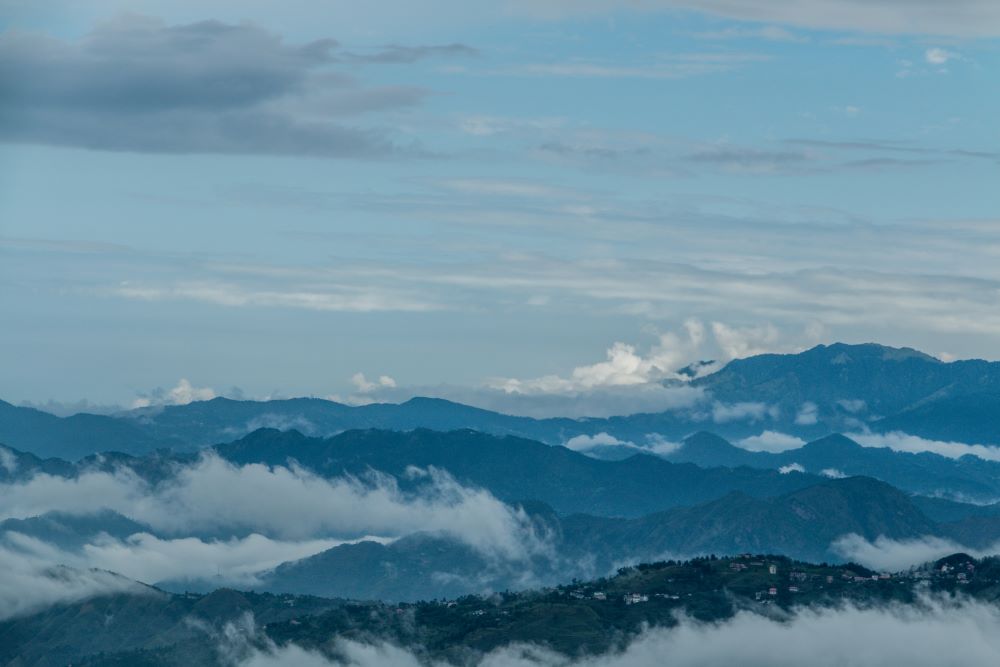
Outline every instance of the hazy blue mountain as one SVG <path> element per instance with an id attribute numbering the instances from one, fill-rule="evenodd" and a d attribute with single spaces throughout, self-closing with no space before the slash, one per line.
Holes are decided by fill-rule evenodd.
<path id="1" fill-rule="evenodd" d="M 951 395 L 936 396 L 931 400 L 924 401 L 895 414 L 887 416 L 875 422 L 874 426 L 882 432 L 899 431 L 922 436 L 929 439 L 970 443 L 997 444 L 1000 439 L 1000 391 L 991 386 L 989 391 Z"/>
<path id="2" fill-rule="evenodd" d="M 133 453 L 143 453 L 159 447 L 176 443 L 158 441 L 144 429 L 129 421 L 108 416 L 83 413 L 63 418 L 32 408 L 15 406 L 0 400 L 0 441 L 14 448 L 32 453 L 40 457 L 56 457 L 72 460 L 97 452 L 114 450 Z"/>
<path id="3" fill-rule="evenodd" d="M 650 433 L 676 440 L 705 429 L 729 438 L 742 438 L 767 429 L 784 431 L 809 439 L 866 426 L 877 431 L 899 430 L 929 438 L 984 443 L 1000 443 L 1000 363 L 975 360 L 946 363 L 912 349 L 838 343 L 788 355 L 767 354 L 733 361 L 715 373 L 689 381 L 692 386 L 705 390 L 706 402 L 690 409 L 596 419 L 536 419 L 507 415 L 439 399 L 415 398 L 400 404 L 377 404 L 353 407 L 321 399 L 305 398 L 256 402 L 220 398 L 186 405 L 144 408 L 110 416 L 80 414 L 61 419 L 40 411 L 0 402 L 0 442 L 40 456 L 57 456 L 72 460 L 103 450 L 139 454 L 163 447 L 192 449 L 237 438 L 262 427 L 294 429 L 312 436 L 329 436 L 345 430 L 372 428 L 394 430 L 425 428 L 437 430 L 471 429 L 496 435 L 513 435 L 558 445 L 576 436 L 607 432 L 622 440 L 643 444 Z M 713 410 L 717 404 L 757 403 L 770 408 L 766 415 L 755 419 L 717 418 Z M 621 457 L 622 451 L 606 453 Z"/>
<path id="4" fill-rule="evenodd" d="M 920 453 L 898 452 L 887 448 L 865 447 L 845 436 L 837 434 L 827 436 L 798 448 L 779 453 L 753 452 L 735 446 L 715 434 L 700 432 L 686 439 L 678 450 L 666 456 L 667 460 L 694 463 L 701 466 L 746 466 L 774 469 L 796 464 L 813 474 L 867 476 L 885 481 L 903 490 L 926 495 L 942 495 L 991 503 L 1000 497 L 1000 462 L 990 461 L 971 456 L 955 459 L 928 452 Z"/>
<path id="5" fill-rule="evenodd" d="M 832 542 L 850 532 L 872 541 L 881 536 L 902 540 L 930 536 L 949 537 L 974 547 L 1000 539 L 1000 517 L 943 524 L 930 520 L 916 505 L 913 498 L 887 484 L 865 477 L 829 480 L 773 498 L 754 498 L 738 492 L 697 506 L 678 508 L 630 519 L 579 514 L 561 517 L 536 505 L 531 507 L 537 522 L 549 529 L 555 558 L 536 557 L 527 563 L 501 563 L 441 536 L 417 534 L 388 545 L 371 542 L 339 546 L 312 557 L 282 565 L 265 578 L 262 588 L 270 591 L 398 600 L 430 599 L 491 590 L 518 589 L 588 578 L 611 572 L 622 563 L 690 557 L 697 554 L 780 553 L 790 557 L 837 562 L 842 558 L 829 550 Z M 975 540 L 965 541 L 975 531 Z"/>
<path id="6" fill-rule="evenodd" d="M 706 431 L 701 431 L 683 440 L 680 448 L 664 457 L 671 461 L 692 463 L 702 467 L 733 467 L 743 465 L 764 468 L 776 468 L 780 466 L 767 455 L 761 456 L 760 452 L 752 452 L 734 445 L 720 436 Z"/>
<path id="7" fill-rule="evenodd" d="M 417 428 L 440 430 L 472 429 L 483 432 L 530 436 L 543 432 L 558 441 L 560 427 L 573 427 L 575 420 L 538 420 L 501 414 L 441 399 L 416 397 L 400 404 L 375 404 L 360 406 L 350 406 L 323 399 L 305 398 L 265 401 L 245 401 L 220 398 L 185 405 L 141 409 L 124 414 L 122 418 L 131 422 L 156 438 L 181 440 L 190 446 L 202 446 L 235 439 L 260 428 L 293 429 L 313 436 L 328 436 L 344 430 L 373 428 L 392 430 L 411 430 Z"/>
<path id="8" fill-rule="evenodd" d="M 92 542 L 97 536 L 104 534 L 119 539 L 124 539 L 139 532 L 154 533 L 149 527 L 110 510 L 105 510 L 90 514 L 73 514 L 62 512 L 50 512 L 40 516 L 21 519 L 12 518 L 0 521 L 0 538 L 7 532 L 15 532 L 53 544 L 64 550 L 78 550 L 84 545 Z"/>
<path id="9" fill-rule="evenodd" d="M 652 455 L 638 454 L 621 461 L 600 461 L 570 450 L 512 436 L 499 437 L 467 430 L 443 432 L 422 429 L 406 432 L 371 430 L 346 432 L 328 439 L 310 438 L 299 433 L 262 429 L 242 439 L 214 448 L 220 455 L 236 463 L 286 464 L 290 459 L 324 476 L 359 475 L 373 469 L 396 476 L 406 486 L 406 471 L 409 466 L 443 468 L 461 482 L 489 490 L 500 499 L 511 502 L 529 498 L 547 503 L 560 513 L 582 512 L 610 516 L 637 516 L 675 506 L 697 504 L 738 490 L 753 496 L 776 495 L 816 483 L 821 478 L 801 474 L 783 475 L 776 471 L 745 467 L 704 469 L 688 463 L 673 463 Z"/>
<path id="10" fill-rule="evenodd" d="M 496 434 L 512 434 L 558 445 L 576 435 L 609 432 L 622 439 L 642 442 L 648 433 L 657 433 L 667 437 L 682 437 L 711 425 L 713 429 L 734 437 L 758 433 L 765 425 L 813 438 L 866 423 L 875 430 L 901 430 L 928 437 L 961 439 L 975 434 L 975 441 L 990 442 L 1000 439 L 997 408 L 1000 394 L 1000 364 L 976 360 L 945 363 L 920 352 L 871 344 L 859 345 L 834 344 L 791 355 L 763 355 L 733 361 L 716 373 L 694 380 L 691 385 L 704 389 L 712 400 L 728 403 L 762 403 L 779 408 L 777 417 L 755 422 L 742 419 L 715 424 L 703 409 L 592 419 L 535 419 L 505 415 L 438 399 L 416 398 L 399 405 L 386 404 L 352 407 L 317 399 L 299 399 L 261 403 L 220 399 L 209 402 L 144 411 L 129 415 L 160 440 L 179 439 L 193 445 L 232 439 L 259 426 L 294 428 L 312 435 L 326 435 L 353 428 L 412 429 L 421 427 L 444 431 L 465 428 Z M 799 417 L 804 404 L 816 404 L 816 424 Z"/>
<path id="11" fill-rule="evenodd" d="M 944 536 L 950 538 L 968 548 L 973 549 L 987 550 L 991 553 L 996 553 L 998 544 L 1000 544 L 1000 515 L 985 515 L 971 516 L 946 524 L 942 524 L 942 532 Z"/>
<path id="12" fill-rule="evenodd" d="M 694 385 L 710 390 L 718 400 L 739 401 L 751 395 L 762 401 L 798 406 L 807 401 L 831 403 L 841 400 L 860 399 L 876 414 L 896 413 L 938 393 L 974 393 L 1000 385 L 1000 364 L 981 361 L 962 361 L 947 363 L 910 348 L 893 348 L 875 344 L 852 345 L 836 343 L 831 345 L 820 345 L 798 354 L 765 354 L 732 361 L 717 372 L 694 381 Z"/>
<path id="13" fill-rule="evenodd" d="M 916 495 L 911 498 L 915 505 L 929 518 L 934 521 L 943 523 L 958 522 L 968 518 L 1000 516 L 1000 502 L 991 504 L 982 505 L 959 502 L 941 498 Z"/>
<path id="14" fill-rule="evenodd" d="M 60 458 L 53 458 L 43 459 L 33 454 L 0 444 L 0 482 L 9 482 L 29 478 L 35 474 L 42 473 L 64 476 L 72 474 L 75 470 L 75 466 L 71 463 Z"/>
<path id="15" fill-rule="evenodd" d="M 524 588 L 541 583 L 549 584 L 557 581 L 554 567 L 540 560 L 534 563 L 513 563 L 492 561 L 469 547 L 451 539 L 418 533 L 401 539 L 389 545 L 368 541 L 336 547 L 311 557 L 281 565 L 261 581 L 259 588 L 270 592 L 299 594 L 306 591 L 316 595 L 359 599 L 402 600 L 418 600 L 457 597 L 472 593 Z"/>
<path id="16" fill-rule="evenodd" d="M 741 493 L 733 493 L 708 503 L 688 508 L 679 508 L 631 520 L 612 520 L 589 517 L 568 517 L 562 523 L 565 542 L 584 550 L 594 550 L 598 544 L 609 550 L 608 555 L 618 560 L 626 558 L 642 561 L 653 559 L 659 554 L 689 555 L 710 553 L 731 554 L 746 552 L 782 553 L 791 557 L 821 560 L 837 559 L 829 550 L 831 542 L 844 534 L 855 533 L 873 541 L 879 535 L 899 539 L 941 534 L 942 530 L 916 507 L 909 496 L 887 484 L 866 477 L 854 477 L 824 482 L 773 498 L 753 498 Z"/>
<path id="17" fill-rule="evenodd" d="M 729 402 L 758 401 L 780 407 L 792 430 L 820 435 L 824 432 L 844 430 L 860 420 L 879 422 L 873 427 L 881 430 L 900 429 L 914 434 L 941 437 L 946 433 L 965 433 L 965 426 L 958 422 L 951 407 L 937 412 L 930 407 L 942 401 L 955 401 L 954 405 L 966 405 L 977 424 L 982 424 L 979 440 L 990 442 L 1000 441 L 996 412 L 989 412 L 985 405 L 996 405 L 996 396 L 1000 395 L 1000 363 L 980 360 L 966 360 L 947 363 L 910 348 L 894 348 L 873 344 L 851 345 L 838 343 L 818 346 L 798 354 L 766 354 L 733 361 L 717 372 L 693 381 L 692 385 L 707 390 L 718 400 Z M 793 419 L 807 402 L 817 406 L 816 425 L 796 424 Z"/>

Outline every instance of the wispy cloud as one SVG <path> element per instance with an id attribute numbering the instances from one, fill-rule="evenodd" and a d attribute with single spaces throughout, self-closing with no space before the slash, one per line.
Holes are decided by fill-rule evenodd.
<path id="1" fill-rule="evenodd" d="M 804 440 L 784 433 L 768 430 L 766 430 L 758 435 L 745 438 L 734 443 L 743 448 L 752 451 L 759 451 L 777 453 L 800 448 L 806 444 Z"/>
<path id="2" fill-rule="evenodd" d="M 926 50 L 924 54 L 924 58 L 927 63 L 932 65 L 939 66 L 946 65 L 949 61 L 961 58 L 958 53 L 939 47 L 933 47 Z"/>
<path id="3" fill-rule="evenodd" d="M 422 46 L 409 46 L 394 44 L 366 53 L 343 52 L 337 55 L 338 59 L 361 64 L 407 64 L 430 58 L 436 58 L 440 57 L 451 58 L 458 57 L 465 58 L 479 56 L 479 50 L 461 43 L 451 43 L 453 44 Z"/>
<path id="4" fill-rule="evenodd" d="M 764 62 L 772 59 L 768 54 L 710 52 L 706 53 L 687 53 L 658 55 L 640 63 L 625 63 L 577 60 L 561 62 L 527 64 L 493 71 L 494 74 L 586 78 L 676 79 L 727 72 L 751 63 Z"/>
<path id="5" fill-rule="evenodd" d="M 809 37 L 794 32 L 778 25 L 766 25 L 764 26 L 731 26 L 717 30 L 697 32 L 693 34 L 698 39 L 719 41 L 724 40 L 759 39 L 768 41 L 804 43 L 809 41 Z"/>
<path id="6" fill-rule="evenodd" d="M 168 390 L 160 388 L 139 396 L 131 404 L 131 408 L 144 408 L 156 405 L 184 405 L 196 401 L 204 401 L 213 399 L 218 395 L 215 390 L 209 387 L 194 387 L 189 380 L 183 378 L 178 381 L 177 385 Z"/>
<path id="7" fill-rule="evenodd" d="M 1000 461 L 1000 446 L 993 445 L 971 444 L 959 442 L 933 440 L 897 431 L 885 433 L 863 432 L 847 434 L 852 439 L 865 447 L 884 447 L 897 451 L 914 453 L 929 452 L 950 458 L 958 458 L 969 455 L 992 461 Z"/>
<path id="8" fill-rule="evenodd" d="M 183 300 L 198 301 L 231 307 L 249 307 L 288 308 L 322 311 L 370 312 L 387 311 L 422 312 L 442 309 L 441 305 L 427 301 L 415 295 L 409 296 L 398 291 L 353 285 L 326 284 L 321 286 L 302 287 L 283 290 L 271 289 L 249 289 L 242 284 L 217 282 L 183 283 L 166 286 L 136 284 L 129 282 L 106 290 L 110 294 L 125 298 L 149 301 Z"/>

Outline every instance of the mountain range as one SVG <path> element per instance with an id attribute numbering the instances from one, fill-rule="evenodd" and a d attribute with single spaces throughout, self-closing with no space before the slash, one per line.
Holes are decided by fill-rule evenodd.
<path id="1" fill-rule="evenodd" d="M 681 383 L 702 393 L 703 400 L 692 407 L 657 413 L 578 419 L 559 418 L 537 419 L 507 415 L 439 399 L 417 397 L 400 404 L 344 405 L 320 398 L 260 401 L 243 401 L 220 398 L 181 405 L 148 407 L 110 415 L 79 414 L 62 419 L 34 409 L 0 402 L 0 442 L 43 457 L 54 456 L 74 460 L 95 452 L 114 450 L 138 455 L 159 448 L 192 449 L 232 440 L 262 427 L 295 429 L 312 436 L 328 436 L 344 430 L 373 428 L 396 430 L 423 428 L 438 430 L 470 429 L 492 434 L 524 437 L 558 445 L 578 436 L 606 433 L 622 441 L 644 443 L 650 434 L 677 440 L 703 430 L 711 430 L 727 438 L 741 439 L 769 429 L 812 440 L 831 433 L 865 430 L 881 433 L 898 431 L 931 439 L 987 444 L 1000 442 L 1000 363 L 977 360 L 945 362 L 914 350 L 869 344 L 817 346 L 797 354 L 766 354 L 731 361 L 716 372 Z"/>
<path id="2" fill-rule="evenodd" d="M 80 642 L 81 650 L 140 650 L 156 664 L 159 648 L 194 639 L 182 619 L 201 618 L 201 607 L 249 610 L 280 625 L 295 616 L 281 605 L 314 604 L 325 613 L 343 611 L 345 603 L 298 596 L 411 601 L 552 586 L 604 576 L 633 564 L 711 554 L 776 553 L 803 560 L 841 562 L 861 553 L 844 547 L 844 537 L 865 549 L 877 544 L 988 550 L 1000 542 L 1000 463 L 993 450 L 960 445 L 999 442 L 1000 365 L 982 361 L 944 362 L 914 350 L 837 344 L 790 355 L 762 355 L 734 361 L 710 374 L 694 367 L 681 385 L 703 397 L 694 406 L 665 412 L 596 419 L 536 419 L 507 415 L 433 398 L 414 398 L 404 403 L 349 406 L 313 398 L 255 402 L 224 399 L 139 409 L 118 414 L 60 417 L 0 402 L 0 490 L 9 510 L 0 524 L 0 558 L 16 581 L 72 581 L 71 564 L 120 563 L 123 572 L 143 558 L 209 557 L 240 564 L 240 579 L 227 578 L 222 566 L 133 568 L 152 575 L 131 601 L 100 602 L 103 613 L 145 616 L 164 634 L 150 644 L 138 625 L 124 627 L 120 644 Z M 29 645 L 27 632 L 53 632 L 94 622 L 93 608 L 67 603 L 37 617 L 34 623 L 0 622 L 0 640 Z M 955 442 L 929 444 L 952 455 L 864 446 L 880 431 Z M 366 518 L 345 528 L 323 508 L 349 516 L 353 503 L 375 503 L 379 532 L 367 532 Z M 459 509 L 465 522 L 501 519 L 484 542 L 468 537 L 476 526 L 441 523 Z M 86 576 L 120 590 L 130 579 L 99 571 Z M 213 591 L 238 580 L 268 596 Z M 191 661 L 211 661 L 200 643 Z M 55 653 L 56 659 L 69 662 L 81 653 Z M 233 507 L 254 493 L 252 509 Z M 16 609 L 19 602 L 0 593 L 0 602 Z M 266 493 L 301 493 L 292 501 Z M 238 494 L 224 484 L 247 484 Z"/>
<path id="3" fill-rule="evenodd" d="M 469 488 L 483 488 L 530 518 L 532 531 L 546 547 L 518 558 L 497 557 L 447 535 L 419 529 L 394 541 L 365 541 L 335 547 L 297 561 L 289 561 L 260 576 L 256 590 L 365 599 L 427 599 L 490 590 L 514 589 L 600 575 L 623 563 L 711 553 L 772 552 L 803 559 L 836 560 L 843 557 L 831 547 L 837 539 L 850 533 L 870 542 L 882 538 L 901 540 L 940 538 L 981 549 L 1000 540 L 1000 505 L 975 505 L 917 494 L 866 476 L 825 477 L 819 474 L 771 469 L 785 460 L 768 453 L 754 465 L 716 466 L 728 455 L 752 455 L 707 432 L 691 437 L 673 456 L 694 458 L 709 468 L 641 453 L 624 460 L 598 460 L 568 449 L 508 436 L 500 437 L 469 431 L 349 431 L 330 438 L 310 438 L 294 431 L 261 429 L 241 439 L 212 448 L 212 453 L 236 465 L 298 466 L 324 478 L 364 478 L 374 471 L 392 477 L 401 490 L 418 495 L 426 479 L 412 474 L 413 467 L 441 469 Z M 55 513 L 0 522 L 0 541 L 14 532 L 76 553 L 105 535 L 122 541 L 137 533 L 171 537 L 123 515 L 107 511 L 96 514 Z M 86 471 L 130 469 L 152 484 L 169 484 L 181 466 L 196 460 L 192 454 L 108 455 L 89 457 L 74 464 L 14 452 L 16 460 L 29 462 L 52 475 L 76 476 Z M 905 479 L 915 477 L 933 484 L 935 464 L 947 471 L 957 462 L 936 455 L 911 456 L 879 449 L 881 471 Z M 836 436 L 807 445 L 816 455 L 802 459 L 812 466 L 834 463 L 848 469 L 853 456 L 870 450 Z M 217 581 L 147 581 L 173 590 L 212 590 Z M 232 533 L 204 533 L 209 539 L 228 539 Z M 846 452 L 847 459 L 828 458 Z"/>
<path id="4" fill-rule="evenodd" d="M 710 554 L 779 553 L 798 559 L 829 562 L 841 562 L 845 556 L 832 548 L 838 538 L 851 534 L 872 542 L 880 538 L 893 540 L 952 539 L 961 544 L 970 537 L 975 547 L 1000 541 L 1000 521 L 998 517 L 949 523 L 932 521 L 911 497 L 882 482 L 862 477 L 826 481 L 772 498 L 757 498 L 736 492 L 697 506 L 682 507 L 631 519 L 576 514 L 562 517 L 543 506 L 530 507 L 533 516 L 551 538 L 552 555 L 535 557 L 526 562 L 498 562 L 444 537 L 418 533 L 389 544 L 370 542 L 339 546 L 314 556 L 281 565 L 263 579 L 260 589 L 274 592 L 305 593 L 366 599 L 417 600 L 456 596 L 472 592 L 523 589 L 531 585 L 550 585 L 574 578 L 594 578 L 625 564 Z"/>

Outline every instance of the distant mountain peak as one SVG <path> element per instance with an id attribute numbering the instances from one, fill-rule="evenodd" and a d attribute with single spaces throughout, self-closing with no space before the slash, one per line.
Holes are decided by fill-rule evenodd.
<path id="1" fill-rule="evenodd" d="M 808 443 L 801 449 L 832 451 L 856 450 L 862 447 L 862 445 L 842 434 L 837 433 L 829 435 Z"/>
<path id="2" fill-rule="evenodd" d="M 688 448 L 701 450 L 728 451 L 734 449 L 738 449 L 728 441 L 714 433 L 707 431 L 700 431 L 684 439 L 684 446 Z"/>

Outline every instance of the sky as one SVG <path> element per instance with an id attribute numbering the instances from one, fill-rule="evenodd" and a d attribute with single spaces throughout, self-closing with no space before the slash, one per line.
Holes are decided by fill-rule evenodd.
<path id="1" fill-rule="evenodd" d="M 17 403 L 88 401 L 91 409 L 213 397 L 327 396 L 355 403 L 419 393 L 480 399 L 485 392 L 517 399 L 645 387 L 695 359 L 727 359 L 842 340 L 915 347 L 943 358 L 1000 358 L 1000 87 L 1000 5 L 990 0 L 804 0 L 794 3 L 753 0 L 398 2 L 214 0 L 0 0 L 0 398 Z"/>

